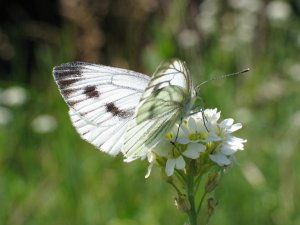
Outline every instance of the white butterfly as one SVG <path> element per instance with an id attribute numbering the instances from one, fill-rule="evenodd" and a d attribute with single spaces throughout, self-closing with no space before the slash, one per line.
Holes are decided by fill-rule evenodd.
<path id="1" fill-rule="evenodd" d="M 177 122 L 190 113 L 196 93 L 192 83 L 191 77 L 184 62 L 178 60 L 174 60 L 160 65 L 150 80 L 148 76 L 136 72 L 124 69 L 80 62 L 67 63 L 55 67 L 53 71 L 54 77 L 57 84 L 63 97 L 70 108 L 69 113 L 74 126 L 81 137 L 94 145 L 101 150 L 111 155 L 115 155 L 122 151 L 126 158 L 132 159 L 145 156 L 150 148 L 154 146 L 174 125 Z"/>

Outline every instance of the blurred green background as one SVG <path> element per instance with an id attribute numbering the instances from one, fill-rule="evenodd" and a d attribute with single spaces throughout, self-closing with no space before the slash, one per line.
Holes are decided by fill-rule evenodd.
<path id="1" fill-rule="evenodd" d="M 237 224 L 270 224 L 279 225 L 300 224 L 300 160 L 299 147 L 300 119 L 300 2 L 296 0 L 283 1 L 275 0 L 205 0 L 201 1 L 173 0 L 104 0 L 16 1 L 1 1 L 0 30 L 0 224 L 18 225 L 25 224 L 81 224 L 130 225 L 183 224 L 186 217 L 178 212 L 173 204 L 175 193 L 161 178 L 160 171 L 154 169 L 149 179 L 144 179 L 148 164 L 145 160 L 127 164 L 123 162 L 121 156 L 114 158 L 102 153 L 80 138 L 72 126 L 68 116 L 68 109 L 59 93 L 52 76 L 52 67 L 68 61 L 79 60 L 126 68 L 151 75 L 158 64 L 164 60 L 176 57 L 186 61 L 196 85 L 216 75 L 234 72 L 248 67 L 252 70 L 246 75 L 208 83 L 202 87 L 202 96 L 206 108 L 217 108 L 222 111 L 222 118 L 230 117 L 243 124 L 243 129 L 235 135 L 248 139 L 246 150 L 237 154 L 237 163 L 222 180 L 216 193 L 219 204 L 210 224 L 232 225 Z"/>

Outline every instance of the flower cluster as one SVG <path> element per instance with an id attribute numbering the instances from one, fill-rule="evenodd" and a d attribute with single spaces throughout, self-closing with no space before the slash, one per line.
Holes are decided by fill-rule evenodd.
<path id="1" fill-rule="evenodd" d="M 176 124 L 170 132 L 166 134 L 165 138 L 160 141 L 148 154 L 148 160 L 150 164 L 146 177 L 150 175 L 153 166 L 156 162 L 164 169 L 167 176 L 172 176 L 175 171 L 186 170 L 194 170 L 194 173 L 198 173 L 201 167 L 202 172 L 207 171 L 212 166 L 217 165 L 221 167 L 230 165 L 234 159 L 234 153 L 244 149 L 244 144 L 246 140 L 233 136 L 232 133 L 243 126 L 239 123 L 234 124 L 234 119 L 225 119 L 219 123 L 220 113 L 215 109 L 207 109 L 201 112 L 190 116 L 184 119 L 180 124 Z M 194 166 L 190 166 L 192 163 Z"/>

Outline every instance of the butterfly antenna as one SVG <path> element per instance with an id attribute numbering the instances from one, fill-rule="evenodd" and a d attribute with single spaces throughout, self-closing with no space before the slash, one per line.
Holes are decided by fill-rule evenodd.
<path id="1" fill-rule="evenodd" d="M 214 77 L 199 84 L 196 88 L 197 91 L 200 87 L 202 85 L 210 81 L 220 80 L 228 77 L 240 75 L 245 73 L 249 71 L 250 70 L 248 67 L 247 69 L 241 70 L 241 71 L 229 74 L 225 74 L 225 75 Z"/>

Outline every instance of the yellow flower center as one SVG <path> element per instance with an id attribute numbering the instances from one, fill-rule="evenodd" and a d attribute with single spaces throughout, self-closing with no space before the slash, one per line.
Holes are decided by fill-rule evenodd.
<path id="1" fill-rule="evenodd" d="M 203 133 L 205 132 L 200 132 L 196 131 L 195 133 L 190 133 L 188 137 L 189 139 L 193 141 L 198 140 L 203 140 L 207 138 L 208 134 L 207 132 Z"/>

